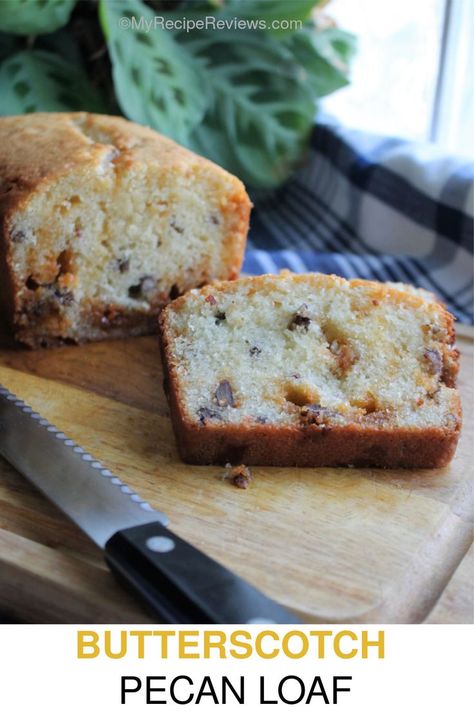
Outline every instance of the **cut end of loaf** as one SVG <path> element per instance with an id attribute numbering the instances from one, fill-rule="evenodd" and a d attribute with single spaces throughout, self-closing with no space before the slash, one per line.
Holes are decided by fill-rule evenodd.
<path id="1" fill-rule="evenodd" d="M 248 224 L 250 202 L 240 181 L 219 168 L 153 132 L 121 119 L 80 114 L 54 114 L 12 118 L 4 131 L 11 129 L 17 139 L 23 125 L 25 146 L 17 148 L 39 169 L 26 176 L 30 187 L 22 191 L 5 211 L 4 221 L 14 302 L 14 328 L 18 339 L 32 346 L 145 333 L 156 329 L 156 314 L 169 301 L 190 288 L 202 285 L 214 279 L 233 279 L 239 275 Z M 59 139 L 56 150 L 62 154 L 62 160 L 48 158 L 48 143 Z M 8 167 L 10 177 L 24 169 L 17 156 Z M 55 153 L 54 143 L 49 143 L 49 153 Z"/>
<path id="2" fill-rule="evenodd" d="M 169 306 L 162 315 L 161 324 L 165 362 L 170 382 L 170 399 L 173 418 L 184 457 L 196 461 L 211 457 L 225 458 L 226 446 L 248 463 L 320 465 L 355 464 L 362 462 L 376 466 L 442 466 L 452 456 L 460 427 L 460 405 L 455 383 L 458 366 L 451 317 L 441 305 L 415 289 L 315 274 L 298 276 L 289 274 L 244 279 L 234 284 L 223 283 L 192 291 Z"/>

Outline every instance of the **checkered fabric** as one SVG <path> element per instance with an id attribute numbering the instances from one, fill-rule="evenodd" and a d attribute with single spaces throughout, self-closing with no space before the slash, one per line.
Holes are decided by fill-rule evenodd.
<path id="1" fill-rule="evenodd" d="M 435 292 L 462 323 L 473 323 L 474 162 L 459 157 L 445 156 L 432 144 L 416 144 L 397 138 L 377 137 L 329 123 L 319 123 L 313 131 L 309 158 L 289 183 L 270 196 L 258 199 L 253 214 L 244 268 L 248 274 L 275 273 L 284 267 L 296 272 L 313 271 L 385 281 L 403 281 Z"/>

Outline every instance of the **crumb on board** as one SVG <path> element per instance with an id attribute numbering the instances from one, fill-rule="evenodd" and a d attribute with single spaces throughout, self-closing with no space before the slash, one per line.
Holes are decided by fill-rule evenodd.
<path id="1" fill-rule="evenodd" d="M 236 487 L 242 489 L 247 489 L 252 481 L 252 472 L 246 465 L 242 464 L 234 467 L 230 464 L 226 464 L 226 471 L 222 478 L 227 479 Z"/>

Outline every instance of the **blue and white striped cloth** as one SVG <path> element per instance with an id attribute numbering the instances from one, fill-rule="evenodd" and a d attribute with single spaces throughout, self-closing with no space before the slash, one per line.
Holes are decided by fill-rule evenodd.
<path id="1" fill-rule="evenodd" d="M 320 123 L 314 128 L 308 160 L 290 182 L 271 196 L 259 201 L 253 212 L 244 269 L 249 274 L 276 273 L 284 267 L 296 272 L 313 271 L 336 274 L 349 278 L 359 277 L 387 281 L 402 281 L 434 291 L 462 323 L 473 323 L 474 162 L 457 157 L 448 157 L 430 144 L 414 144 L 401 139 L 376 137 L 327 123 Z"/>

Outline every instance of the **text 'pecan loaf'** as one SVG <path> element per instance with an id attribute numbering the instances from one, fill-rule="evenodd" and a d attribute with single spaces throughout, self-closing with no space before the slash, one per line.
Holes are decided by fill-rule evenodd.
<path id="1" fill-rule="evenodd" d="M 170 304 L 161 314 L 160 327 L 165 374 L 173 424 L 183 460 L 196 463 L 237 463 L 290 466 L 441 467 L 448 463 L 454 454 L 461 424 L 460 399 L 455 388 L 459 354 L 454 345 L 453 317 L 430 294 L 407 286 L 341 278 L 318 274 L 293 275 L 287 272 L 274 277 L 269 275 L 213 284 L 190 292 Z"/>
<path id="2" fill-rule="evenodd" d="M 248 226 L 250 202 L 241 182 L 224 170 L 149 129 L 116 117 L 80 113 L 60 114 L 51 113 L 0 118 L 0 306 L 14 330 L 17 339 L 31 346 L 140 334 L 156 329 L 156 314 L 164 304 L 186 290 L 214 279 L 233 279 L 239 274 Z"/>

